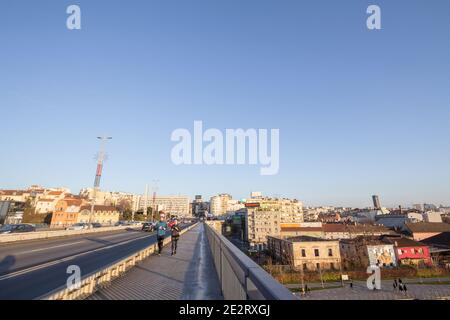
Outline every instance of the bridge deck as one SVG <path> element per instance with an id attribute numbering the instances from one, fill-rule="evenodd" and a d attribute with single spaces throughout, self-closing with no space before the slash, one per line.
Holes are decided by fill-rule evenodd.
<path id="1" fill-rule="evenodd" d="M 129 271 L 124 276 L 113 281 L 109 286 L 98 291 L 87 299 L 96 300 L 218 300 L 223 299 L 218 278 L 215 270 L 203 224 L 199 225 L 181 236 L 179 242 L 176 256 L 170 256 L 170 244 L 165 247 L 161 256 L 153 255 Z"/>

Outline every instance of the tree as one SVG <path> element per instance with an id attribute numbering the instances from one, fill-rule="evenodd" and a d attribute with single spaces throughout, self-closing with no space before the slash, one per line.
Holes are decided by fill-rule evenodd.
<path id="1" fill-rule="evenodd" d="M 126 199 L 121 199 L 123 200 L 120 200 L 116 207 L 117 207 L 118 210 L 123 213 L 128 212 L 132 213 L 131 212 L 131 204 L 130 200 Z"/>

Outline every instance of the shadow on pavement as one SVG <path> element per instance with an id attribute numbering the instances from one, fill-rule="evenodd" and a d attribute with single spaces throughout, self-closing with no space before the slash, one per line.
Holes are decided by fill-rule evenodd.
<path id="1" fill-rule="evenodd" d="M 9 255 L 4 258 L 4 259 L 0 261 L 0 275 L 7 274 L 8 272 L 14 265 L 16 261 L 16 259 L 14 256 L 10 255 Z"/>

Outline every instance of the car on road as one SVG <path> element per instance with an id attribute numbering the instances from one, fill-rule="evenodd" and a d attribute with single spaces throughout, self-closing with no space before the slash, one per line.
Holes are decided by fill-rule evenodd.
<path id="1" fill-rule="evenodd" d="M 6 234 L 19 233 L 32 232 L 36 231 L 36 228 L 34 226 L 27 224 L 7 224 L 0 227 L 0 234 Z"/>
<path id="2" fill-rule="evenodd" d="M 92 228 L 101 228 L 102 226 L 102 224 L 98 223 L 93 223 L 91 224 Z"/>
<path id="3" fill-rule="evenodd" d="M 129 226 L 130 224 L 130 222 L 128 221 L 119 221 L 117 222 L 116 222 L 114 226 Z"/>
<path id="4" fill-rule="evenodd" d="M 71 226 L 66 228 L 66 230 L 84 230 L 89 228 L 89 224 L 85 223 L 76 223 Z"/>
<path id="5" fill-rule="evenodd" d="M 154 231 L 154 227 L 155 227 L 154 223 L 150 222 L 145 222 L 143 223 L 142 224 L 142 231 L 150 232 Z"/>

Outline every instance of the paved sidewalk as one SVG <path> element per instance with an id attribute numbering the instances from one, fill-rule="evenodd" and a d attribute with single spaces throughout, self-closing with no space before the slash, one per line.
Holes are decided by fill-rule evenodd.
<path id="1" fill-rule="evenodd" d="M 161 256 L 153 255 L 132 269 L 123 276 L 113 281 L 109 286 L 98 291 L 87 299 L 92 300 L 182 300 L 186 299 L 201 300 L 218 300 L 223 299 L 218 278 L 213 263 L 203 224 L 200 224 L 193 229 L 182 235 L 178 243 L 178 250 L 175 256 L 170 255 L 170 244 L 165 247 Z"/>
<path id="2" fill-rule="evenodd" d="M 390 283 L 387 282 L 382 284 L 382 290 L 377 290 L 373 291 L 368 289 L 364 282 L 354 282 L 354 286 L 351 290 L 347 284 L 345 288 L 340 288 L 317 290 L 313 290 L 305 296 L 301 296 L 299 293 L 295 293 L 303 300 L 389 300 L 410 299 L 429 300 L 450 297 L 450 285 L 416 284 L 406 284 L 408 290 L 406 295 L 398 291 L 394 291 Z"/>

